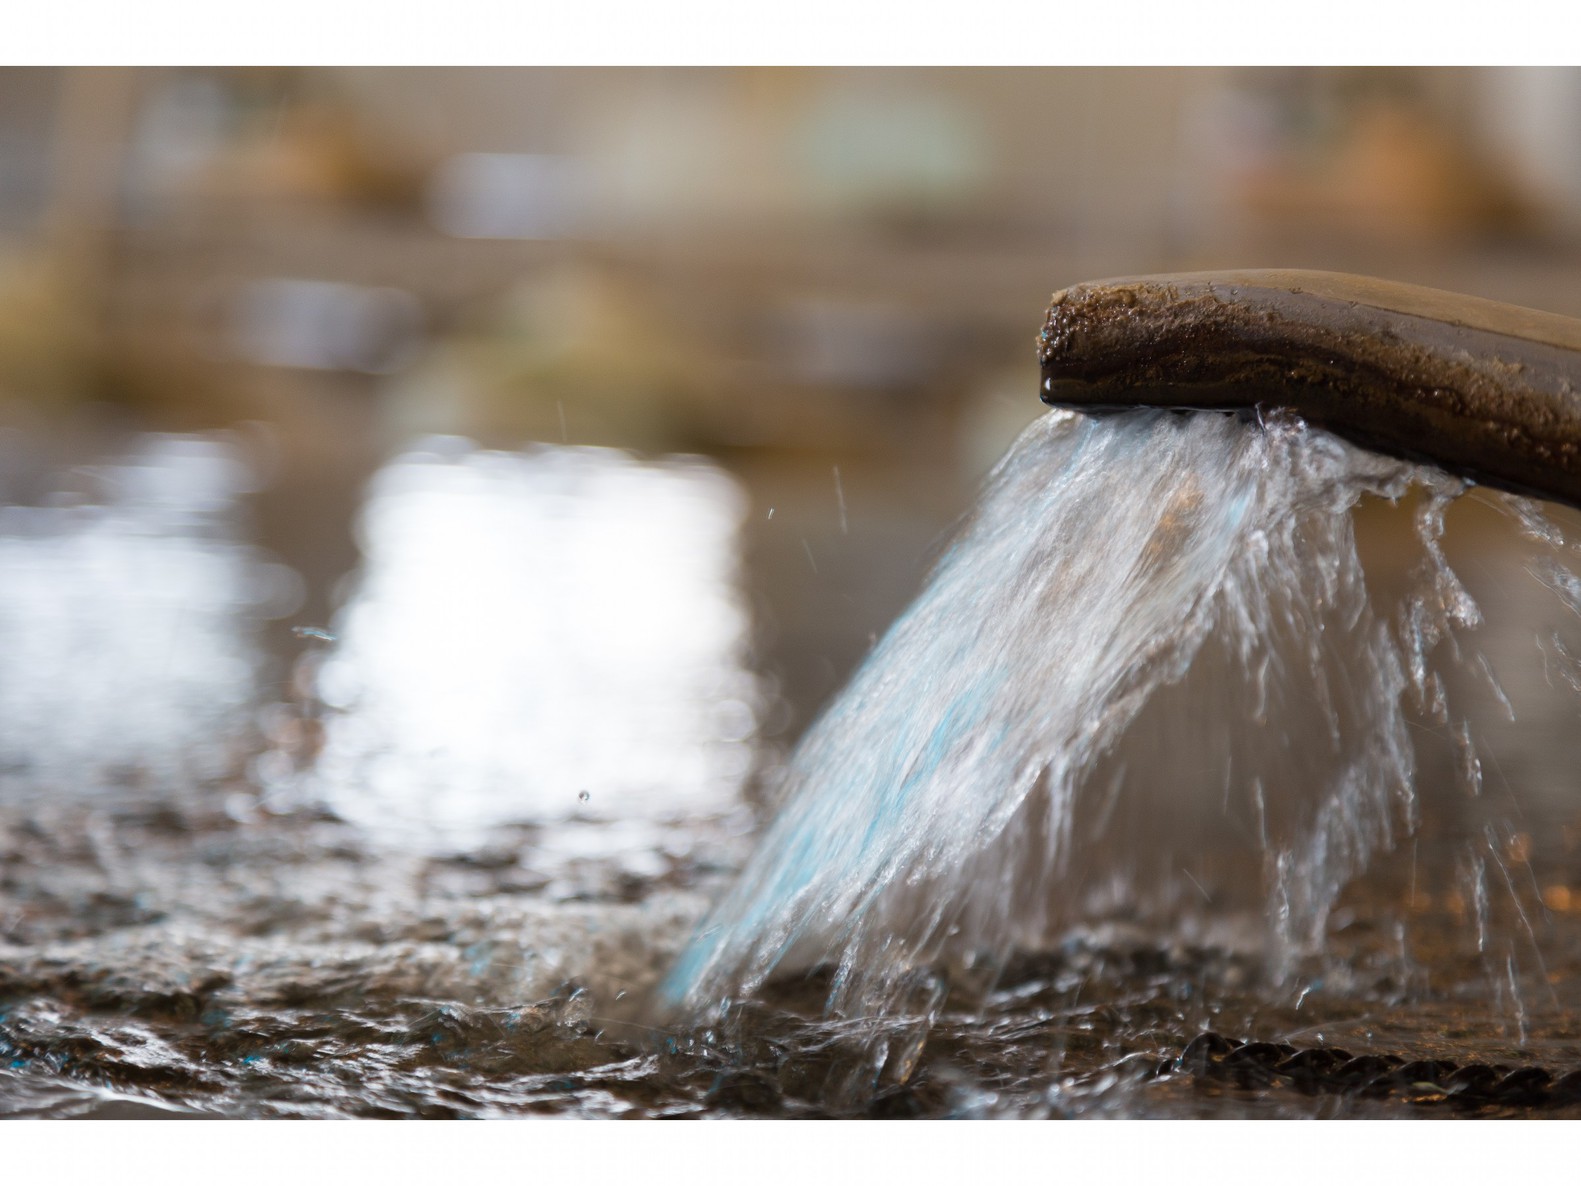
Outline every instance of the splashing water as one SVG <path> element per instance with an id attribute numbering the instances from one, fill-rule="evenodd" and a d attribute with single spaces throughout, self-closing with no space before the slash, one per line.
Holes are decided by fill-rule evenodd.
<path id="1" fill-rule="evenodd" d="M 502 823 L 593 818 L 608 826 L 538 836 L 538 848 L 562 847 L 568 856 L 657 849 L 673 823 L 732 813 L 750 766 L 757 713 L 757 684 L 744 664 L 749 620 L 734 591 L 734 533 L 745 508 L 740 489 L 722 471 L 698 458 L 640 462 L 614 450 L 542 446 L 515 454 L 480 450 L 456 438 L 433 438 L 391 461 L 374 480 L 360 526 L 368 561 L 357 591 L 339 618 L 338 639 L 317 680 L 319 694 L 334 708 L 309 783 L 337 812 L 395 844 L 478 846 Z"/>
<path id="2" fill-rule="evenodd" d="M 849 1018 L 896 1012 L 939 997 L 934 970 L 993 974 L 1014 952 L 1048 947 L 1077 920 L 1096 916 L 1204 927 L 1213 919 L 1248 917 L 1276 975 L 1320 946 L 1344 888 L 1420 827 L 1419 783 L 1453 784 L 1459 802 L 1475 802 L 1481 787 L 1476 741 L 1447 690 L 1469 686 L 1509 707 L 1485 660 L 1468 661 L 1456 640 L 1482 617 L 1440 547 L 1446 507 L 1466 486 L 1436 471 L 1369 454 L 1287 416 L 1252 425 L 1225 416 L 1141 411 L 1099 418 L 1054 411 L 1030 427 L 991 476 L 979 506 L 923 591 L 800 745 L 784 774 L 784 806 L 734 890 L 705 921 L 662 989 L 669 1008 L 697 1013 L 757 989 L 773 972 L 821 964 L 834 968 L 828 1008 Z M 1368 587 L 1351 511 L 1369 495 L 1413 508 L 1414 561 L 1393 594 Z M 1487 497 L 1553 554 L 1563 538 L 1523 499 Z M 1573 609 L 1577 579 L 1551 557 L 1541 581 Z M 1574 668 L 1556 635 L 1551 648 L 1562 674 Z"/>
<path id="3" fill-rule="evenodd" d="M 290 612 L 301 595 L 297 575 L 241 540 L 239 501 L 255 480 L 234 450 L 220 439 L 152 434 L 116 460 L 51 477 L 52 490 L 39 505 L 13 504 L 0 488 L 0 766 L 0 802 L 108 796 L 130 784 L 200 786 L 223 777 L 235 761 L 231 744 L 242 734 L 262 663 L 257 639 L 262 621 Z M 0 479 L 13 479 L 33 443 L 17 437 L 0 467 Z"/>

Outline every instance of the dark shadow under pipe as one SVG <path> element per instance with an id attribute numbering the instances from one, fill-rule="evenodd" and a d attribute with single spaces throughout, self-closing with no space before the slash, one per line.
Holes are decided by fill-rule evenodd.
<path id="1" fill-rule="evenodd" d="M 1302 271 L 1246 271 L 1150 276 L 1080 284 L 1055 294 L 1040 341 L 1043 402 L 1095 412 L 1145 406 L 1236 411 L 1287 407 L 1308 421 L 1375 451 L 1433 464 L 1480 483 L 1581 507 L 1581 320 L 1446 292 L 1344 274 Z"/>

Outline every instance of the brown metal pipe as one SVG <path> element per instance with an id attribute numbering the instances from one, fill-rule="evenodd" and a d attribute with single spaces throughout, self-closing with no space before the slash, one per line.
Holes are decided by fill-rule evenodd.
<path id="1" fill-rule="evenodd" d="M 1366 448 L 1437 466 L 1482 483 L 1581 507 L 1581 320 L 1450 293 L 1338 273 L 1298 271 L 1246 271 L 1150 276 L 1080 284 L 1055 294 L 1040 341 L 1044 403 L 1093 411 L 1138 407 L 1235 410 L 1285 408 Z"/>

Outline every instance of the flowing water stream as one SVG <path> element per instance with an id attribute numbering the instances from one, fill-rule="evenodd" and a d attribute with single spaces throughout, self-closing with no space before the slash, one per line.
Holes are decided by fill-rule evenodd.
<path id="1" fill-rule="evenodd" d="M 1573 787 L 1565 742 L 1530 730 L 1499 736 L 1521 718 L 1477 638 L 1484 616 L 1442 548 L 1446 511 L 1465 486 L 1439 473 L 1368 454 L 1287 418 L 1250 426 L 1224 416 L 1136 413 L 1105 420 L 1055 412 L 1030 428 L 992 476 L 978 508 L 920 596 L 798 748 L 785 780 L 786 804 L 730 895 L 708 917 L 662 989 L 671 1007 L 728 1018 L 732 1001 L 786 968 L 829 968 L 827 1008 L 835 1018 L 912 1018 L 910 1029 L 874 1026 L 870 1060 L 845 1087 L 859 1094 L 910 1077 L 940 1003 L 961 983 L 996 984 L 1025 952 L 1046 952 L 1095 924 L 1239 955 L 1255 968 L 1270 1001 L 1309 1007 L 1372 976 L 1400 1004 L 1447 990 L 1446 969 L 1425 967 L 1421 954 L 1469 934 L 1477 968 L 1452 993 L 1488 992 L 1487 1021 L 1512 1023 L 1524 1041 L 1536 1010 L 1569 1033 L 1574 951 L 1562 921 L 1571 893 L 1554 826 Z M 1576 553 L 1533 503 L 1480 493 L 1528 546 L 1524 572 L 1503 573 L 1505 616 L 1534 612 L 1508 585 L 1527 578 L 1552 599 L 1515 629 L 1542 658 L 1542 688 L 1515 687 L 1526 716 L 1560 733 L 1575 714 Z M 1413 521 L 1368 579 L 1351 518 L 1362 500 L 1410 503 Z M 1357 899 L 1339 922 L 1390 936 L 1396 961 L 1380 979 L 1333 930 L 1347 890 Z M 1436 868 L 1454 847 L 1457 884 L 1427 886 L 1423 842 Z M 1551 769 L 1512 786 L 1503 772 L 1533 766 L 1520 745 L 1547 755 Z M 1485 788 L 1484 759 L 1499 772 L 1496 790 Z"/>
<path id="2" fill-rule="evenodd" d="M 1008 454 L 920 595 L 768 783 L 778 812 L 745 856 L 755 679 L 741 667 L 740 611 L 715 560 L 697 589 L 678 577 L 662 612 L 705 599 L 711 616 L 626 623 L 610 656 L 650 645 L 665 688 L 631 685 L 618 748 L 578 733 L 581 659 L 554 625 L 577 618 L 577 563 L 607 591 L 643 577 L 608 572 L 558 515 L 641 491 L 648 543 L 663 535 L 666 489 L 685 514 L 684 551 L 709 556 L 739 511 L 719 477 L 691 463 L 656 469 L 590 454 L 407 456 L 385 471 L 366 521 L 370 567 L 323 656 L 298 671 L 299 694 L 232 727 L 256 619 L 272 611 L 240 595 L 273 569 L 208 523 L 113 530 L 126 516 L 73 511 L 87 526 L 49 535 L 12 525 L 5 625 L 36 647 L 54 563 L 101 572 L 94 533 L 160 539 L 209 583 L 122 600 L 118 612 L 201 624 L 166 641 L 138 745 L 124 755 L 125 712 L 55 731 L 18 682 L 0 682 L 6 725 L 0 956 L 0 1115 L 1350 1115 L 1581 1113 L 1581 1023 L 1580 801 L 1581 581 L 1562 515 L 1354 448 L 1292 420 L 1139 412 L 1100 418 L 1053 412 L 1033 424 Z M 400 676 L 448 649 L 401 642 L 446 611 L 422 594 L 432 570 L 377 541 L 410 519 L 475 593 L 452 632 L 471 672 L 432 713 Z M 486 608 L 515 587 L 549 591 L 532 632 L 491 644 Z M 504 499 L 499 529 L 538 541 L 519 554 L 444 529 L 443 513 L 480 523 L 480 490 Z M 200 770 L 170 764 L 195 753 L 183 713 L 221 745 Z M 1457 515 L 1494 544 L 1456 553 Z"/>
<path id="3" fill-rule="evenodd" d="M 980 507 L 923 592 L 799 749 L 787 782 L 791 798 L 739 885 L 688 952 L 667 991 L 694 1009 L 738 987 L 751 991 L 790 954 L 838 964 L 836 1010 L 883 1012 L 896 985 L 941 960 L 1000 963 L 1019 946 L 1047 944 L 1065 924 L 1093 848 L 1102 846 L 1116 799 L 1136 793 L 1148 775 L 1125 767 L 1098 786 L 1100 762 L 1160 691 L 1183 680 L 1209 638 L 1233 660 L 1169 720 L 1150 722 L 1136 756 L 1194 810 L 1253 812 L 1260 855 L 1276 870 L 1272 938 L 1282 949 L 1319 934 L 1337 891 L 1414 818 L 1412 752 L 1403 693 L 1425 694 L 1424 653 L 1453 620 L 1473 613 L 1445 568 L 1430 573 L 1404 637 L 1396 638 L 1370 609 L 1347 513 L 1363 495 L 1401 496 L 1414 472 L 1282 424 L 1250 432 L 1228 417 L 1153 415 L 1117 422 L 1052 414 L 1027 433 L 991 480 Z M 1287 819 L 1269 820 L 1268 786 L 1298 783 L 1306 800 Z M 1127 897 L 1156 892 L 1131 869 Z M 1202 781 L 1225 788 L 1221 805 L 1203 793 Z"/>

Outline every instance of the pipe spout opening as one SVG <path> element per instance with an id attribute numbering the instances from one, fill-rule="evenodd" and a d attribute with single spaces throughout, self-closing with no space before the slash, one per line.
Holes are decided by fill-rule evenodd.
<path id="1" fill-rule="evenodd" d="M 1480 483 L 1581 507 L 1581 320 L 1447 292 L 1350 275 L 1311 271 L 1245 271 L 1148 276 L 1079 284 L 1055 294 L 1039 342 L 1044 403 L 1096 412 L 1137 407 L 1238 411 L 1283 408 L 1368 449 L 1439 467 Z"/>

